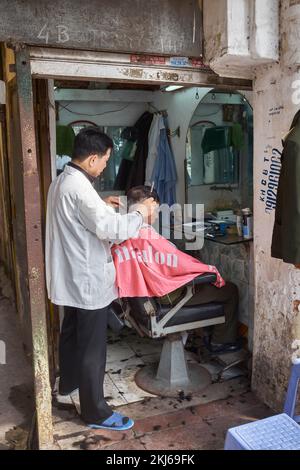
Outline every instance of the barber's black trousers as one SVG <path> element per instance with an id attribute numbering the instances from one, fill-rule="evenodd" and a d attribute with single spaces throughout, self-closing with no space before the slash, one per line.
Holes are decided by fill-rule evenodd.
<path id="1" fill-rule="evenodd" d="M 60 394 L 68 394 L 77 388 L 79 388 L 81 415 L 84 421 L 88 424 L 99 424 L 112 415 L 112 411 L 104 399 L 104 394 L 103 385 L 105 372 L 107 341 L 107 326 L 108 308 L 93 310 L 87 310 L 70 307 L 65 307 L 65 313 L 61 331 L 59 349 L 60 380 L 59 391 Z"/>

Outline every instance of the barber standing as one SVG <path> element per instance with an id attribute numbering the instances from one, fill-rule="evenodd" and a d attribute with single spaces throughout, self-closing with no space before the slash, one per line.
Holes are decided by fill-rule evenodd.
<path id="1" fill-rule="evenodd" d="M 59 393 L 67 396 L 79 387 L 79 393 L 82 418 L 90 427 L 123 430 L 131 428 L 134 424 L 132 420 L 112 411 L 104 399 L 103 385 L 106 361 L 106 343 L 108 308 L 111 302 L 118 297 L 115 281 L 115 271 L 110 249 L 112 243 L 127 239 L 136 235 L 151 211 L 153 200 L 149 199 L 137 207 L 137 211 L 124 215 L 117 214 L 113 207 L 117 207 L 120 199 L 112 196 L 103 201 L 92 185 L 95 180 L 104 170 L 113 148 L 113 141 L 96 127 L 82 129 L 75 138 L 72 160 L 52 183 L 49 189 L 47 205 L 46 238 L 46 275 L 48 295 L 53 304 L 64 306 L 65 313 L 60 336 L 59 355 L 60 376 Z"/>

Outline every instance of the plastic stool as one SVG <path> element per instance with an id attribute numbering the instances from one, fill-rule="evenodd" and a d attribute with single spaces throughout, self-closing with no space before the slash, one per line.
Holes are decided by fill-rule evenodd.
<path id="1" fill-rule="evenodd" d="M 300 450 L 300 426 L 290 417 L 286 413 L 281 414 L 232 428 L 227 431 L 224 450 Z"/>
<path id="2" fill-rule="evenodd" d="M 295 411 L 297 396 L 299 382 L 300 376 L 300 364 L 294 364 L 291 371 L 286 398 L 284 406 L 284 413 L 285 413 L 292 418 L 297 422 L 300 423 L 300 415 L 295 415 Z"/>

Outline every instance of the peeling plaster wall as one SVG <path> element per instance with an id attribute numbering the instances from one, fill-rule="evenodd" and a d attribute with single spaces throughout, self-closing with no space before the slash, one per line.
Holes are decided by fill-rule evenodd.
<path id="1" fill-rule="evenodd" d="M 215 56 L 221 56 L 223 47 L 227 42 L 227 23 L 226 4 L 226 0 L 204 0 L 203 5 L 203 17 L 204 39 L 204 46 L 206 61 L 208 64 L 213 60 Z"/>
<path id="2" fill-rule="evenodd" d="M 253 67 L 257 65 L 271 62 L 278 59 L 278 22 L 279 0 L 203 0 L 204 9 L 203 20 L 205 59 L 215 72 L 225 77 L 251 78 L 253 74 Z"/>
<path id="3" fill-rule="evenodd" d="M 252 76 L 254 80 L 253 100 L 254 126 L 254 249 L 255 303 L 252 386 L 261 400 L 278 411 L 282 410 L 291 364 L 291 345 L 294 339 L 300 339 L 300 271 L 293 266 L 271 257 L 271 244 L 274 220 L 276 192 L 267 194 L 270 171 L 280 172 L 280 156 L 282 149 L 282 139 L 288 131 L 294 115 L 300 107 L 300 58 L 299 47 L 300 25 L 300 0 L 247 0 L 248 12 L 244 1 L 224 0 L 218 1 L 204 0 L 205 61 L 209 63 L 213 70 L 223 76 Z M 249 54 L 245 47 L 245 35 L 249 29 Z M 234 37 L 241 36 L 241 44 L 234 42 Z M 278 43 L 280 47 L 278 56 Z"/>
<path id="4" fill-rule="evenodd" d="M 281 139 L 288 131 L 293 117 L 300 105 L 292 102 L 293 89 L 291 84 L 300 77 L 295 61 L 298 50 L 286 49 L 297 42 L 295 37 L 289 37 L 295 34 L 288 21 L 289 11 L 289 0 L 284 0 L 282 4 L 281 17 L 281 33 L 283 38 L 280 63 L 261 67 L 255 69 L 254 98 L 254 231 L 255 294 L 254 355 L 252 385 L 260 398 L 270 406 L 281 411 L 286 390 L 290 368 L 291 344 L 294 339 L 300 339 L 300 312 L 299 308 L 300 292 L 300 271 L 293 266 L 272 258 L 270 252 L 275 210 L 270 210 L 265 195 L 261 192 L 267 188 L 262 181 L 268 181 L 272 154 L 275 162 L 282 149 Z M 300 23 L 300 9 L 298 20 Z"/>

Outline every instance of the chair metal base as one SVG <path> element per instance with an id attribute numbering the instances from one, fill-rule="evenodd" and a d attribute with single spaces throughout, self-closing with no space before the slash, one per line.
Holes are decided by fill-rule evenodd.
<path id="1" fill-rule="evenodd" d="M 165 397 L 175 397 L 179 398 L 183 393 L 186 396 L 202 390 L 211 384 L 211 377 L 208 371 L 204 368 L 197 364 L 188 364 L 188 381 L 182 384 L 178 383 L 170 386 L 170 382 L 161 379 L 157 379 L 158 364 L 153 364 L 140 369 L 135 376 L 135 382 L 140 388 L 152 394 Z"/>

